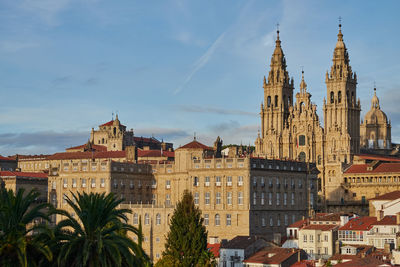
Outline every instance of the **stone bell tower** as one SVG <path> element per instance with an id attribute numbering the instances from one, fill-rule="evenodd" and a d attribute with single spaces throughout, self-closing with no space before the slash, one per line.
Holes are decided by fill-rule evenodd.
<path id="1" fill-rule="evenodd" d="M 322 182 L 325 190 L 326 199 L 337 201 L 341 199 L 341 193 L 336 189 L 340 187 L 340 174 L 343 166 L 353 161 L 353 155 L 359 153 L 360 147 L 360 101 L 357 97 L 356 84 L 357 86 L 357 78 L 351 67 L 348 52 L 343 40 L 343 35 L 341 31 L 341 24 L 339 24 L 339 31 L 336 46 L 334 50 L 331 69 L 329 73 L 326 73 L 327 99 L 325 99 L 323 104 L 325 140 L 325 167 L 323 171 L 324 178 Z"/>
<path id="2" fill-rule="evenodd" d="M 261 119 L 261 133 L 255 142 L 256 148 L 256 154 L 262 156 L 266 156 L 269 158 L 283 158 L 283 151 L 282 134 L 284 129 L 287 124 L 289 115 L 289 107 L 292 106 L 294 85 L 293 80 L 289 78 L 288 72 L 286 69 L 286 60 L 281 46 L 281 42 L 279 38 L 279 31 L 278 29 L 276 44 L 271 60 L 268 78 L 264 77 L 263 85 L 264 91 L 264 101 L 261 105 L 261 109 L 260 113 Z"/>

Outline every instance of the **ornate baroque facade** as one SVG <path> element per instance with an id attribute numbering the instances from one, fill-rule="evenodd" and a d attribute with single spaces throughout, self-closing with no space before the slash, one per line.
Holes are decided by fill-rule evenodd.
<path id="1" fill-rule="evenodd" d="M 390 148 L 390 125 L 387 121 L 386 115 L 379 109 L 379 102 L 375 95 L 373 101 L 372 108 L 361 127 L 362 135 L 360 140 L 360 115 L 361 107 L 356 88 L 357 78 L 350 65 L 349 55 L 341 31 L 341 24 L 338 31 L 337 42 L 334 50 L 331 69 L 327 71 L 325 80 L 327 91 L 323 104 L 324 127 L 322 129 L 316 110 L 316 105 L 311 103 L 311 94 L 307 92 L 307 88 L 303 71 L 300 86 L 300 91 L 296 95 L 295 104 L 293 98 L 294 84 L 286 69 L 286 60 L 282 49 L 278 30 L 275 50 L 272 56 L 268 78 L 264 78 L 263 86 L 264 90 L 264 102 L 261 106 L 261 129 L 255 142 L 257 156 L 269 158 L 297 160 L 316 163 L 320 173 L 321 196 L 332 203 L 339 200 L 343 197 L 343 190 L 340 190 L 342 181 L 342 172 L 353 160 L 354 155 L 360 154 L 360 145 L 366 146 L 369 141 L 373 148 L 381 147 Z"/>

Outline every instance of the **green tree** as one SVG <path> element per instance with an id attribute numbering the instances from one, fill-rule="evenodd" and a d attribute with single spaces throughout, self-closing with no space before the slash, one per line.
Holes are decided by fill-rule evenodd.
<path id="1" fill-rule="evenodd" d="M 203 224 L 203 219 L 201 215 L 201 211 L 194 204 L 193 197 L 191 193 L 185 190 L 182 200 L 178 203 L 170 222 L 170 230 L 167 236 L 166 241 L 165 248 L 162 259 L 158 262 L 156 266 L 210 266 L 214 265 L 212 253 L 207 248 L 207 232 L 205 227 Z"/>
<path id="2" fill-rule="evenodd" d="M 142 233 L 136 228 L 126 223 L 128 219 L 126 214 L 132 213 L 130 209 L 119 209 L 118 206 L 122 201 L 117 199 L 113 194 L 97 194 L 78 193 L 77 195 L 73 194 L 73 200 L 67 197 L 67 203 L 72 207 L 75 217 L 67 212 L 60 212 L 66 218 L 59 222 L 54 232 L 58 238 L 57 242 L 60 246 L 58 253 L 57 265 L 62 266 L 134 266 L 149 266 L 150 262 L 140 245 L 134 242 L 126 233 L 130 232 L 137 235 L 141 238 Z"/>
<path id="3" fill-rule="evenodd" d="M 11 190 L 3 189 L 0 189 L 0 266 L 38 266 L 40 261 L 44 259 L 51 261 L 53 256 L 52 252 L 46 241 L 48 240 L 47 235 L 51 234 L 49 229 L 43 224 L 38 222 L 49 222 L 49 211 L 50 205 L 46 203 L 37 203 L 40 193 L 34 190 L 26 194 L 24 189 L 19 189 L 16 194 Z"/>

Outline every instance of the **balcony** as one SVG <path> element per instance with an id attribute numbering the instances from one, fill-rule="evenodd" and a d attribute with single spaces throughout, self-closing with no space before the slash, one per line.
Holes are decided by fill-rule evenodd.
<path id="1" fill-rule="evenodd" d="M 208 187 L 210 186 L 210 182 L 205 182 L 205 186 Z"/>
<path id="2" fill-rule="evenodd" d="M 227 182 L 227 186 L 232 186 L 232 182 Z"/>
<path id="3" fill-rule="evenodd" d="M 243 186 L 243 181 L 239 181 L 238 184 L 238 186 Z"/>
<path id="4" fill-rule="evenodd" d="M 216 186 L 221 186 L 221 182 L 216 182 Z"/>

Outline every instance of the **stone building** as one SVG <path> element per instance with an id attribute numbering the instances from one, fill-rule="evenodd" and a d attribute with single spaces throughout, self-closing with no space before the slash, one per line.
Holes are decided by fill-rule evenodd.
<path id="1" fill-rule="evenodd" d="M 45 173 L 17 172 L 18 171 L 0 171 L 0 188 L 4 188 L 8 190 L 10 189 L 16 192 L 20 189 L 24 189 L 26 194 L 32 190 L 37 190 L 40 194 L 38 201 L 41 202 L 47 202 L 48 175 Z"/>
<path id="2" fill-rule="evenodd" d="M 4 157 L 0 155 L 0 171 L 14 171 L 17 167 L 17 159 L 9 157 Z"/>
<path id="3" fill-rule="evenodd" d="M 324 128 L 321 127 L 316 111 L 316 106 L 311 101 L 311 95 L 307 91 L 307 86 L 304 80 L 304 72 L 302 72 L 302 79 L 300 85 L 300 92 L 296 94 L 296 100 L 293 104 L 294 81 L 289 76 L 286 66 L 286 60 L 282 49 L 278 31 L 275 49 L 272 56 L 268 78 L 264 78 L 263 86 L 264 90 L 264 100 L 260 110 L 261 124 L 261 129 L 255 142 L 255 155 L 267 158 L 297 160 L 316 163 L 320 173 L 319 177 L 321 202 L 322 208 L 333 211 L 341 208 L 340 201 L 345 198 L 346 189 L 343 188 L 343 173 L 353 161 L 354 157 L 360 153 L 360 147 L 373 149 L 369 153 L 384 149 L 383 154 L 388 154 L 391 147 L 390 124 L 384 112 L 380 109 L 379 100 L 374 93 L 371 109 L 366 115 L 364 121 L 360 126 L 360 113 L 361 107 L 356 88 L 357 78 L 350 65 L 349 53 L 343 40 L 343 36 L 340 24 L 330 70 L 325 77 L 326 89 L 326 98 L 323 103 Z"/>

